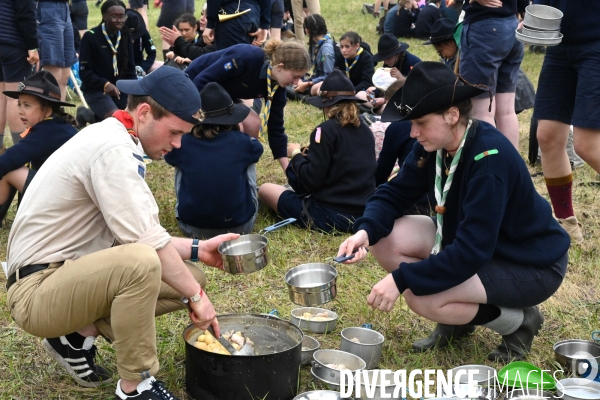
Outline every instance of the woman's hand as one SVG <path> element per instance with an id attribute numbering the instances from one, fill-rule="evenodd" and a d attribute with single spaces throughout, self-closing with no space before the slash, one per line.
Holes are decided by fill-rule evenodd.
<path id="1" fill-rule="evenodd" d="M 367 232 L 364 230 L 360 230 L 355 234 L 348 238 L 340 245 L 337 256 L 348 256 L 353 254 L 354 250 L 358 249 L 354 255 L 354 257 L 349 260 L 345 261 L 344 264 L 351 264 L 359 262 L 366 258 L 367 252 L 366 248 L 369 246 L 369 241 Z"/>
<path id="2" fill-rule="evenodd" d="M 223 261 L 218 251 L 218 247 L 221 243 L 239 238 L 241 235 L 231 233 L 217 236 L 208 240 L 200 241 L 198 245 L 198 257 L 201 262 L 205 264 L 219 269 L 223 269 Z"/>
<path id="3" fill-rule="evenodd" d="M 166 53 L 166 58 L 171 60 L 175 57 L 175 53 L 172 51 L 170 51 Z"/>
<path id="4" fill-rule="evenodd" d="M 376 88 L 377 87 L 372 86 L 366 89 L 366 91 L 367 94 L 373 94 L 374 96 Z"/>
<path id="5" fill-rule="evenodd" d="M 112 83 L 108 83 L 105 87 L 104 89 L 104 93 L 109 96 L 114 97 L 115 97 L 118 99 L 120 99 L 120 92 L 118 88 L 113 84 Z"/>
<path id="6" fill-rule="evenodd" d="M 214 33 L 213 29 L 207 28 L 206 28 L 203 33 L 202 36 L 204 43 L 208 45 L 212 44 L 214 40 Z"/>
<path id="7" fill-rule="evenodd" d="M 391 311 L 396 301 L 400 295 L 400 292 L 391 274 L 389 274 L 375 285 L 367 299 L 367 302 L 372 308 L 387 312 Z"/>
<path id="8" fill-rule="evenodd" d="M 163 41 L 165 41 L 169 46 L 173 46 L 177 38 L 182 36 L 175 26 L 174 25 L 172 29 L 171 29 L 167 27 L 160 27 L 159 30 L 160 33 Z"/>
<path id="9" fill-rule="evenodd" d="M 396 67 L 394 67 L 390 69 L 390 75 L 394 78 L 398 80 L 400 80 L 404 78 L 404 77 Z"/>
<path id="10" fill-rule="evenodd" d="M 297 143 L 289 143 L 287 147 L 287 154 L 288 158 L 290 158 L 292 157 L 292 153 L 296 150 L 300 150 L 301 149 L 301 145 Z"/>
<path id="11" fill-rule="evenodd" d="M 303 93 L 310 87 L 310 83 L 309 82 L 299 81 L 297 85 L 293 86 L 294 91 L 301 93 Z"/>

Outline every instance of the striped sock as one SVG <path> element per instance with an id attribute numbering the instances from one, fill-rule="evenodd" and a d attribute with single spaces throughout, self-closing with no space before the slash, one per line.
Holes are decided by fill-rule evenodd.
<path id="1" fill-rule="evenodd" d="M 565 219 L 574 215 L 572 200 L 572 189 L 573 175 L 571 174 L 566 176 L 557 178 L 544 178 L 548 191 L 556 218 Z"/>

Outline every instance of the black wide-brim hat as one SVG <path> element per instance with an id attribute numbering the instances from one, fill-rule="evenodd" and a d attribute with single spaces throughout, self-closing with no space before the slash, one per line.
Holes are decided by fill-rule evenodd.
<path id="1" fill-rule="evenodd" d="M 332 106 L 342 101 L 351 101 L 361 103 L 367 102 L 364 100 L 360 99 L 355 96 L 354 86 L 350 80 L 341 70 L 336 69 L 327 76 L 321 85 L 319 93 L 317 96 L 312 96 L 305 99 L 309 104 L 321 108 Z"/>
<path id="2" fill-rule="evenodd" d="M 388 102 L 382 114 L 381 122 L 390 122 L 417 119 L 428 114 L 445 110 L 451 106 L 489 91 L 487 87 L 480 85 L 472 85 L 457 75 L 444 63 L 423 61 L 415 65 L 408 75 L 402 90 L 395 93 Z"/>
<path id="3" fill-rule="evenodd" d="M 11 98 L 18 99 L 20 94 L 28 94 L 36 96 L 61 106 L 74 107 L 75 105 L 61 101 L 61 92 L 56 79 L 50 72 L 43 70 L 20 82 L 19 82 L 17 91 L 3 91 L 3 94 Z"/>
<path id="4" fill-rule="evenodd" d="M 133 9 L 126 9 L 127 19 L 125 23 L 125 27 L 130 31 L 132 41 L 140 38 L 147 32 L 147 28 L 142 15 L 137 11 Z"/>
<path id="5" fill-rule="evenodd" d="M 403 42 L 399 42 L 397 38 L 393 35 L 389 33 L 385 33 L 379 38 L 378 45 L 378 52 L 372 57 L 372 61 L 376 63 L 387 59 L 397 54 L 399 54 L 405 51 L 409 48 L 408 44 Z"/>
<path id="6" fill-rule="evenodd" d="M 248 116 L 250 109 L 242 103 L 234 103 L 226 90 L 222 86 L 215 82 L 210 82 L 204 86 L 200 94 L 202 107 L 201 111 L 203 116 L 202 124 L 223 125 L 232 125 L 240 123 Z"/>
<path id="7" fill-rule="evenodd" d="M 431 28 L 431 35 L 429 40 L 423 43 L 423 45 L 429 45 L 443 42 L 454 38 L 454 31 L 456 26 L 456 22 L 450 19 L 446 18 L 441 18 L 434 23 Z"/>

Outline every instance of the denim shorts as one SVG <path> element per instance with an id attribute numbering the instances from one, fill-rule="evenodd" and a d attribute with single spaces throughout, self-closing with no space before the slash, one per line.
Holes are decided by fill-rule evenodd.
<path id="1" fill-rule="evenodd" d="M 121 110 L 125 109 L 128 95 L 121 92 L 120 99 L 106 95 L 101 91 L 84 91 L 83 94 L 86 101 L 91 109 L 99 120 L 101 120 L 108 113 L 112 111 Z"/>
<path id="2" fill-rule="evenodd" d="M 72 1 L 71 9 L 71 13 L 72 21 L 78 30 L 88 30 L 88 20 L 89 10 L 86 1 Z"/>
<path id="3" fill-rule="evenodd" d="M 33 74 L 33 66 L 27 61 L 28 53 L 26 49 L 2 43 L 0 46 L 0 82 L 20 82 L 29 77 Z"/>
<path id="4" fill-rule="evenodd" d="M 519 68 L 524 55 L 523 44 L 516 39 L 515 32 L 518 22 L 515 16 L 503 18 L 491 18 L 464 25 L 461 37 L 460 56 L 460 75 L 472 84 L 483 84 L 488 86 L 493 95 L 497 93 L 515 93 Z M 476 97 L 483 98 L 490 96 L 485 93 Z"/>
<path id="5" fill-rule="evenodd" d="M 43 1 L 38 3 L 37 14 L 38 21 L 39 49 L 40 64 L 42 67 L 46 65 L 64 68 L 70 68 L 77 60 L 74 45 L 74 34 L 70 16 L 69 7 L 67 2 L 61 2 Z"/>
<path id="6" fill-rule="evenodd" d="M 355 220 L 362 215 L 354 216 L 350 214 L 337 211 L 319 204 L 313 200 L 308 203 L 307 208 L 313 223 L 311 229 L 318 230 L 329 233 L 335 230 L 342 232 L 352 232 L 352 227 Z M 309 228 L 309 217 L 303 212 L 305 203 L 309 198 L 297 194 L 291 190 L 287 190 L 282 193 L 278 200 L 277 207 L 277 212 L 281 218 L 285 219 L 290 218 L 294 218 L 297 220 L 294 224 L 303 228 Z"/>
<path id="7" fill-rule="evenodd" d="M 600 129 L 600 41 L 587 43 L 569 44 L 563 43 L 557 46 L 548 47 L 539 79 L 534 110 L 534 118 L 541 120 L 553 120 L 578 127 L 590 129 Z"/>

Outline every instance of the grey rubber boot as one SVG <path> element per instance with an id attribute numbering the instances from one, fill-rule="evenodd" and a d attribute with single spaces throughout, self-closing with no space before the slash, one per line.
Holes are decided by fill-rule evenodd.
<path id="1" fill-rule="evenodd" d="M 524 315 L 523 321 L 521 325 L 516 331 L 509 335 L 502 336 L 502 342 L 497 349 L 488 355 L 489 361 L 500 361 L 505 362 L 522 360 L 525 359 L 531 348 L 534 337 L 537 335 L 543 323 L 544 319 L 537 306 L 534 306 L 523 309 Z"/>

